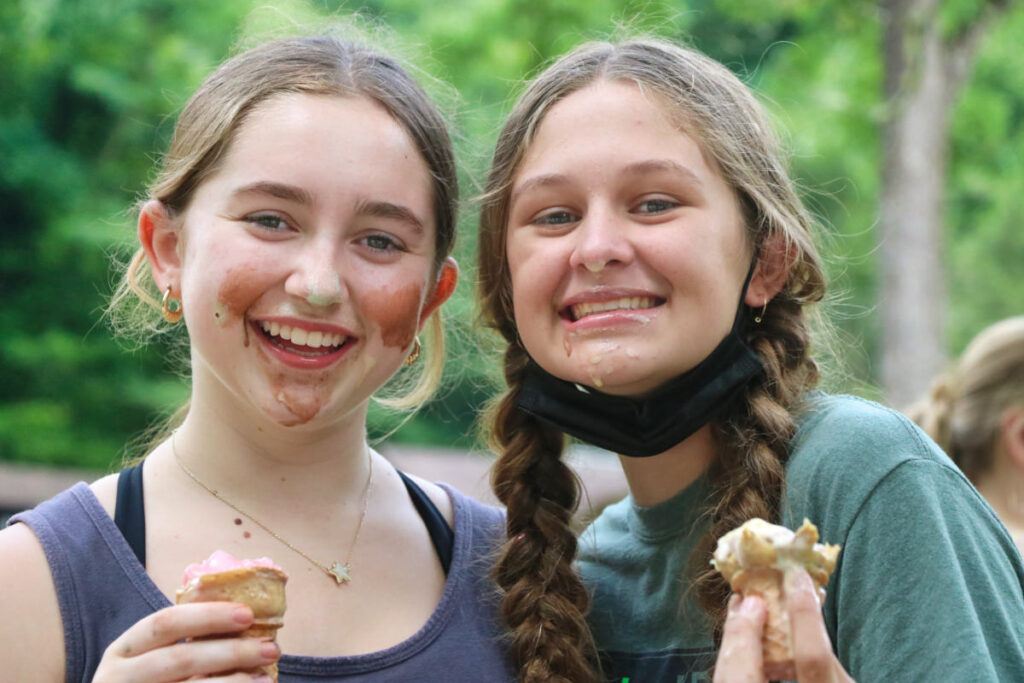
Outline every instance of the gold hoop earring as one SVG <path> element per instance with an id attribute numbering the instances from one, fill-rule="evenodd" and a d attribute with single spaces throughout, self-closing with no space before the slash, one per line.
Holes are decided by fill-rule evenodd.
<path id="1" fill-rule="evenodd" d="M 161 306 L 161 311 L 163 316 L 166 321 L 172 324 L 177 323 L 181 318 L 183 314 L 183 309 L 181 299 L 177 297 L 171 296 L 171 287 L 169 284 L 162 297 Z"/>
<path id="2" fill-rule="evenodd" d="M 407 367 L 415 363 L 419 357 L 421 352 L 421 344 L 419 339 L 417 336 L 414 340 L 414 344 L 413 349 L 402 364 Z"/>
<path id="3" fill-rule="evenodd" d="M 766 308 L 768 301 L 766 300 L 763 305 L 760 313 L 754 317 L 754 322 L 757 324 L 761 324 L 763 320 L 765 313 Z"/>

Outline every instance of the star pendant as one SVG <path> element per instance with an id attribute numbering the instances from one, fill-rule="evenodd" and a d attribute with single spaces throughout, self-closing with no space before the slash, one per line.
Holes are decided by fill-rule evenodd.
<path id="1" fill-rule="evenodd" d="M 343 565 L 336 561 L 331 566 L 328 571 L 336 581 L 339 586 L 349 582 L 351 580 L 349 573 L 350 569 L 348 564 Z"/>

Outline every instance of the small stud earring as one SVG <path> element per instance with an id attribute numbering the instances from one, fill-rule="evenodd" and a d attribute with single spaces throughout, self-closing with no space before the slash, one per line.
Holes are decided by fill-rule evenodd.
<path id="1" fill-rule="evenodd" d="M 402 364 L 407 367 L 415 363 L 419 357 L 421 352 L 421 344 L 419 339 L 417 336 L 414 340 L 414 344 L 413 349 Z"/>
<path id="2" fill-rule="evenodd" d="M 181 299 L 171 295 L 172 288 L 169 284 L 162 297 L 161 306 L 161 312 L 165 320 L 172 324 L 177 323 L 181 318 L 183 314 L 183 310 Z"/>

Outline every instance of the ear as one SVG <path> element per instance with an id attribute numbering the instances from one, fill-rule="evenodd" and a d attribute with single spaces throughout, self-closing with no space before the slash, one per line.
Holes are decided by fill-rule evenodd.
<path id="1" fill-rule="evenodd" d="M 180 277 L 182 260 L 180 250 L 180 227 L 170 216 L 165 206 L 159 200 L 149 200 L 142 206 L 138 221 L 138 236 L 142 247 L 146 254 L 157 287 L 163 292 L 169 285 L 180 294 Z"/>
<path id="2" fill-rule="evenodd" d="M 422 309 L 420 315 L 419 329 L 422 330 L 427 320 L 434 311 L 450 298 L 455 289 L 458 280 L 459 270 L 457 262 L 451 257 L 447 257 L 441 265 L 435 285 L 432 292 L 429 296 Z"/>
<path id="3" fill-rule="evenodd" d="M 772 235 L 763 242 L 757 259 L 757 263 L 743 302 L 752 308 L 760 308 L 770 301 L 782 288 L 796 259 L 796 255 L 793 250 L 786 247 L 786 238 L 781 235 Z"/>
<path id="4" fill-rule="evenodd" d="M 1017 406 L 1006 409 L 1000 419 L 998 440 L 1001 447 L 1017 469 L 1024 469 L 1024 407 Z"/>

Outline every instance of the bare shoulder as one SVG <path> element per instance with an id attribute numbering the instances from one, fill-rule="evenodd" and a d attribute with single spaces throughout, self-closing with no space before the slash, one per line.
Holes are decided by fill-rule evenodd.
<path id="1" fill-rule="evenodd" d="M 450 526 L 454 526 L 454 511 L 452 502 L 447 492 L 439 486 L 414 475 L 407 474 L 426 494 L 438 509 Z"/>
<path id="2" fill-rule="evenodd" d="M 0 531 L 0 585 L 6 588 L 0 591 L 0 610 L 5 616 L 0 622 L 0 650 L 5 680 L 64 681 L 64 667 L 63 629 L 55 588 L 43 548 L 30 528 L 24 524 L 15 524 Z"/>
<path id="3" fill-rule="evenodd" d="M 94 494 L 112 519 L 114 517 L 116 502 L 118 479 L 119 473 L 114 473 L 105 476 L 93 482 L 90 487 Z"/>

